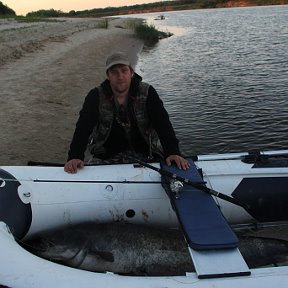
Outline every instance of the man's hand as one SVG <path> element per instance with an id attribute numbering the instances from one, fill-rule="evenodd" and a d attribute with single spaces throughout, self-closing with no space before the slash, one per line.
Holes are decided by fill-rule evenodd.
<path id="1" fill-rule="evenodd" d="M 190 166 L 189 162 L 185 159 L 182 157 L 178 155 L 171 155 L 166 158 L 166 164 L 169 166 L 171 166 L 174 161 L 179 169 L 187 170 Z"/>
<path id="2" fill-rule="evenodd" d="M 64 167 L 64 171 L 68 173 L 77 173 L 77 170 L 83 168 L 84 166 L 84 161 L 83 161 L 79 159 L 73 159 L 71 160 L 70 160 L 66 163 Z"/>

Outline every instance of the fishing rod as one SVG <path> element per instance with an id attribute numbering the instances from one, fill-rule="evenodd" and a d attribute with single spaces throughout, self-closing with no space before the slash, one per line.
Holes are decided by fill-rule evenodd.
<path id="1" fill-rule="evenodd" d="M 116 181 L 118 180 L 50 180 L 40 179 L 36 179 L 32 181 L 36 183 L 78 183 L 97 184 L 160 184 L 163 182 L 159 181 L 138 181 L 122 180 Z"/>
<path id="2" fill-rule="evenodd" d="M 161 184 L 164 182 L 160 181 L 140 181 L 120 180 L 66 180 L 46 179 L 22 179 L 2 178 L 0 176 L 0 187 L 1 187 L 6 184 L 4 183 L 7 182 L 23 182 L 44 183 L 73 183 L 94 184 Z"/>
<path id="3" fill-rule="evenodd" d="M 245 209 L 247 212 L 252 213 L 249 211 L 250 207 L 247 205 L 237 200 L 232 197 L 214 190 L 203 185 L 192 181 L 186 178 L 182 177 L 170 172 L 166 171 L 161 168 L 158 168 L 149 164 L 138 159 L 133 159 L 133 160 L 142 166 L 153 170 L 157 172 L 161 175 L 166 176 L 174 180 L 177 180 L 191 186 L 204 192 L 231 203 L 241 207 Z"/>

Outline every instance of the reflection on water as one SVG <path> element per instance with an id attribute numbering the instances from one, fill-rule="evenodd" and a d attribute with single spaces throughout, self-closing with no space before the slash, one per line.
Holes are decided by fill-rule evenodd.
<path id="1" fill-rule="evenodd" d="M 288 31 L 287 20 L 288 6 L 263 7 L 197 10 L 165 13 L 166 20 L 153 22 L 161 29 L 173 32 L 175 36 L 161 41 L 152 49 L 145 49 L 140 56 L 139 62 L 136 68 L 146 81 L 152 84 L 158 91 L 162 98 L 169 113 L 178 137 L 182 143 L 181 147 L 184 154 L 199 154 L 246 151 L 257 148 L 267 150 L 288 148 L 288 50 Z M 152 14 L 148 21 L 156 17 Z"/>

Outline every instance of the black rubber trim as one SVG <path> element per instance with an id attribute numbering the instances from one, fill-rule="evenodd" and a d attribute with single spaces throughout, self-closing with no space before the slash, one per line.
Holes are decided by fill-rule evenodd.
<path id="1" fill-rule="evenodd" d="M 4 170 L 0 169 L 0 220 L 7 224 L 14 237 L 18 240 L 23 238 L 27 233 L 31 225 L 32 221 L 32 215 L 31 204 L 27 204 L 23 203 L 19 197 L 18 192 L 18 187 L 22 184 L 12 175 Z M 4 180 L 9 179 L 10 181 Z"/>

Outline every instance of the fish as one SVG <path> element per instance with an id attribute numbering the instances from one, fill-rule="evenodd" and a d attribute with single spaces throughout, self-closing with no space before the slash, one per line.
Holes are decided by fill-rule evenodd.
<path id="1" fill-rule="evenodd" d="M 243 257 L 250 269 L 254 268 L 258 268 L 268 266 L 277 266 L 288 265 L 288 241 L 284 240 L 267 237 L 242 236 L 241 236 L 238 236 L 240 241 L 239 244 L 239 249 Z"/>
<path id="2" fill-rule="evenodd" d="M 23 247 L 34 254 L 48 260 L 71 267 L 94 272 L 112 272 L 125 275 L 145 275 L 150 276 L 185 275 L 186 272 L 194 271 L 193 263 L 187 252 L 187 246 L 181 232 L 176 229 L 169 229 L 139 225 L 120 223 L 108 223 L 104 224 L 88 223 L 81 224 L 69 227 L 44 234 L 37 238 L 25 242 Z"/>
<path id="3" fill-rule="evenodd" d="M 60 229 L 46 233 L 36 238 L 23 243 L 23 247 L 34 254 L 45 259 L 74 268 L 95 272 L 111 272 L 119 274 L 140 276 L 144 275 L 149 276 L 180 276 L 195 271 L 187 245 L 181 230 L 122 223 L 107 223 L 103 224 L 91 223 L 84 223 Z M 275 266 L 287 264 L 288 256 L 288 242 L 280 239 L 264 238 L 242 235 L 238 235 L 240 241 L 239 249 L 249 268 L 255 268 L 269 266 Z"/>

